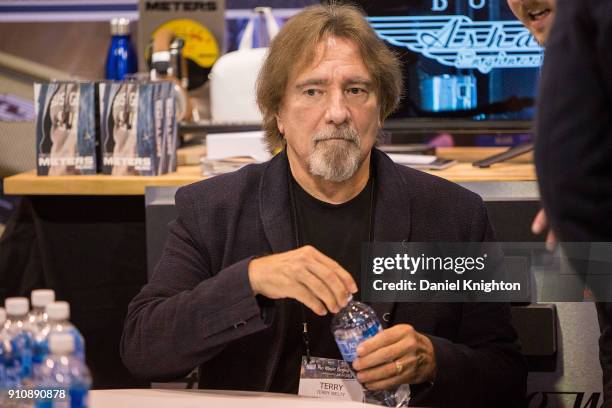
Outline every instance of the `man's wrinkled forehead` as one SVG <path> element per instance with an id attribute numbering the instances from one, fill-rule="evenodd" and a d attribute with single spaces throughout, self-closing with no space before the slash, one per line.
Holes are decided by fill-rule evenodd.
<path id="1" fill-rule="evenodd" d="M 288 85 L 299 77 L 315 69 L 322 61 L 325 57 L 328 49 L 336 47 L 340 42 L 344 42 L 354 47 L 363 65 L 365 66 L 365 62 L 361 55 L 361 51 L 355 43 L 349 39 L 328 35 L 323 38 L 312 47 L 301 54 L 301 58 L 296 62 L 290 72 Z M 366 66 L 367 77 L 371 75 Z"/>

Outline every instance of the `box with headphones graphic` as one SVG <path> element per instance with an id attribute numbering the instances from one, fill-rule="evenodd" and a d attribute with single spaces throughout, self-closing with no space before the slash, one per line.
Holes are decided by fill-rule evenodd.
<path id="1" fill-rule="evenodd" d="M 97 87 L 95 83 L 79 82 L 55 82 L 51 83 L 34 83 L 36 144 L 37 158 L 37 175 L 69 175 L 94 174 L 98 171 L 99 153 L 99 147 L 97 119 L 98 114 Z"/>
<path id="2" fill-rule="evenodd" d="M 156 119 L 156 112 L 162 113 L 162 109 L 156 109 L 155 98 L 159 97 L 155 91 L 159 84 L 148 82 L 122 81 L 124 82 L 103 82 L 99 84 L 102 170 L 103 174 L 120 175 L 134 175 L 153 176 L 159 174 L 158 146 L 163 145 L 160 137 L 163 133 L 163 119 Z"/>

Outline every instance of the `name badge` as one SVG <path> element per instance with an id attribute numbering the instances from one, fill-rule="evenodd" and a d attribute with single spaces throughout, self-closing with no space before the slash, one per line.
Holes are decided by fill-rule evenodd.
<path id="1" fill-rule="evenodd" d="M 298 395 L 312 397 L 336 400 L 346 400 L 364 402 L 364 394 L 361 386 L 353 376 L 346 361 L 341 360 L 313 357 L 308 362 L 306 356 L 302 356 L 302 360 Z"/>

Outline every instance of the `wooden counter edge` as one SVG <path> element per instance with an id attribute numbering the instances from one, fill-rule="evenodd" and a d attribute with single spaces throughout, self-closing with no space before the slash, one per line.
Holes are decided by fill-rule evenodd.
<path id="1" fill-rule="evenodd" d="M 124 195 L 144 195 L 146 186 L 182 186 L 205 179 L 201 174 L 201 166 L 180 166 L 177 172 L 159 176 L 121 176 L 99 175 L 77 176 L 37 176 L 35 170 L 4 178 L 4 193 L 10 195 L 85 195 L 101 196 Z M 535 169 L 533 164 L 503 163 L 488 169 L 473 168 L 470 163 L 459 163 L 447 169 L 438 171 L 427 171 L 427 173 L 455 182 L 502 181 L 535 181 Z"/>
<path id="2" fill-rule="evenodd" d="M 11 195 L 91 195 L 95 196 L 130 195 L 144 195 L 146 186 L 177 186 L 184 185 L 204 179 L 205 177 L 198 175 L 188 175 L 177 173 L 171 173 L 160 176 L 115 176 L 96 174 L 98 175 L 68 176 L 37 176 L 35 170 L 4 178 L 4 194 Z"/>

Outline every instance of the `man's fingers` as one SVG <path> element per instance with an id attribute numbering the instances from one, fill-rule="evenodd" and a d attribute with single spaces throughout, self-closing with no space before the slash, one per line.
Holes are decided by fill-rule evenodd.
<path id="1" fill-rule="evenodd" d="M 345 306 L 348 302 L 349 293 L 338 275 L 335 271 L 331 270 L 325 265 L 313 260 L 313 261 L 307 264 L 308 270 L 316 276 L 332 293 L 335 299 L 335 303 L 338 308 L 337 310 L 329 310 L 335 313 L 339 312 L 339 309 Z"/>
<path id="2" fill-rule="evenodd" d="M 545 231 L 548 227 L 548 223 L 546 215 L 544 209 L 540 209 L 538 213 L 536 215 L 532 223 L 531 229 L 534 234 L 540 234 Z"/>
<path id="3" fill-rule="evenodd" d="M 362 357 L 360 357 L 353 362 L 353 368 L 358 371 L 364 370 L 379 366 L 388 362 L 396 360 L 410 352 L 416 344 L 414 340 L 409 338 L 405 338 L 388 346 L 380 348 Z"/>
<path id="4" fill-rule="evenodd" d="M 362 342 L 357 348 L 357 353 L 359 357 L 364 356 L 377 350 L 397 342 L 406 337 L 414 334 L 415 332 L 412 326 L 405 324 L 399 324 L 380 332 L 373 337 Z"/>
<path id="5" fill-rule="evenodd" d="M 292 297 L 310 309 L 316 314 L 320 316 L 323 316 L 327 314 L 327 310 L 323 303 L 316 297 L 312 293 L 309 289 L 298 283 L 293 289 Z"/>
<path id="6" fill-rule="evenodd" d="M 357 373 L 357 379 L 360 383 L 365 384 L 368 389 L 384 389 L 389 388 L 390 380 L 395 385 L 402 383 L 410 382 L 415 379 L 415 369 L 417 365 L 416 357 L 403 357 L 376 367 L 362 371 Z"/>
<path id="7" fill-rule="evenodd" d="M 356 284 L 351 274 L 347 271 L 335 261 L 319 251 L 313 247 L 309 247 L 314 250 L 312 253 L 313 257 L 319 262 L 329 268 L 335 272 L 346 288 L 347 291 L 351 293 L 356 293 L 358 289 Z"/>
<path id="8" fill-rule="evenodd" d="M 320 300 L 325 305 L 326 309 L 334 313 L 336 313 L 339 309 L 335 296 L 330 287 L 320 279 L 318 277 L 315 273 L 311 271 L 313 267 L 312 265 L 308 265 L 298 271 L 296 278 L 299 283 L 306 287 L 312 295 Z"/>

